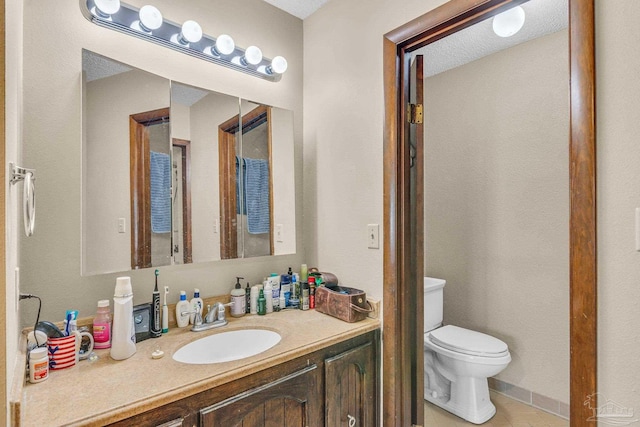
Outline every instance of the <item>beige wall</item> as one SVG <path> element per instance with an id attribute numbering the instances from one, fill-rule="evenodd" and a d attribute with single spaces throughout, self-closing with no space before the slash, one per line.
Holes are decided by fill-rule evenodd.
<path id="1" fill-rule="evenodd" d="M 272 174 L 273 184 L 273 206 L 274 226 L 282 225 L 283 234 L 280 242 L 276 236 L 274 240 L 274 253 L 278 255 L 296 252 L 297 231 L 295 225 L 296 212 L 301 212 L 296 208 L 297 203 L 294 185 L 294 170 L 292 166 L 295 159 L 292 155 L 292 151 L 287 148 L 293 145 L 293 136 L 291 131 L 294 118 L 291 112 L 280 108 L 273 108 L 271 112 L 272 154 L 271 162 L 273 170 L 278 172 Z"/>
<path id="2" fill-rule="evenodd" d="M 166 78 L 295 111 L 296 157 L 301 159 L 302 105 L 302 22 L 260 0 L 235 1 L 231 0 L 179 2 L 159 0 L 154 3 L 168 19 L 177 22 L 196 18 L 208 34 L 230 33 L 240 47 L 255 43 L 262 47 L 265 57 L 284 56 L 289 60 L 289 69 L 280 82 L 276 84 L 231 70 L 122 34 L 98 27 L 83 18 L 77 1 L 53 2 L 41 0 L 24 3 L 24 111 L 24 136 L 23 145 L 25 161 L 38 170 L 38 216 L 35 236 L 20 241 L 23 290 L 43 297 L 42 319 L 61 320 L 66 309 L 77 308 L 82 316 L 94 314 L 97 300 L 112 297 L 116 274 L 80 277 L 81 231 L 81 48 L 86 49 Z M 235 275 L 245 276 L 253 284 L 271 271 L 285 271 L 289 265 L 294 267 L 304 261 L 303 246 L 300 242 L 298 255 L 238 260 L 161 268 L 160 284 L 171 286 L 170 302 L 175 302 L 181 288 L 189 292 L 198 286 L 204 295 L 227 293 L 232 288 Z M 153 268 L 131 273 L 134 289 L 134 304 L 150 301 L 153 285 Z M 23 324 L 34 322 L 35 310 L 25 309 L 21 317 Z M 128 1 L 138 7 L 146 3 L 141 0 Z M 301 170 L 298 174 L 298 190 L 302 185 Z"/>
<path id="3" fill-rule="evenodd" d="M 429 1 L 342 0 L 328 3 L 304 22 L 305 184 L 305 239 L 315 243 L 307 252 L 311 261 L 375 295 L 382 295 L 382 251 L 366 249 L 365 228 L 367 223 L 382 222 L 382 136 L 383 114 L 382 45 L 383 34 L 443 3 L 435 0 Z M 596 1 L 597 27 L 598 188 L 599 330 L 599 387 L 606 397 L 640 413 L 640 372 L 637 368 L 637 355 L 640 351 L 640 311 L 637 303 L 640 299 L 640 255 L 634 251 L 634 211 L 640 191 L 640 168 L 635 164 L 640 155 L 640 146 L 637 142 L 640 81 L 637 77 L 640 61 L 637 51 L 640 29 L 636 24 L 640 19 L 640 5 L 634 0 L 621 0 L 616 2 Z"/>
<path id="4" fill-rule="evenodd" d="M 635 418 L 640 418 L 640 370 L 637 365 L 640 351 L 640 253 L 635 251 L 634 224 L 635 207 L 640 207 L 640 144 L 638 140 L 640 133 L 640 80 L 637 72 L 640 67 L 640 55 L 638 48 L 640 29 L 637 24 L 640 19 L 640 4 L 634 0 L 621 0 L 614 2 L 596 1 L 597 138 L 598 244 L 598 368 L 599 390 L 603 396 L 635 411 Z"/>
<path id="5" fill-rule="evenodd" d="M 494 54 L 427 79 L 425 85 L 425 275 L 445 278 L 444 322 L 487 333 L 506 341 L 513 361 L 497 378 L 566 403 L 569 399 L 569 314 L 568 239 L 569 205 L 568 140 L 569 120 L 567 31 L 563 30 Z"/>
<path id="6" fill-rule="evenodd" d="M 383 34 L 445 2 L 444 0 L 410 0 L 399 2 L 383 0 L 343 0 L 327 3 L 317 12 L 304 21 L 304 101 L 305 123 L 304 133 L 305 217 L 305 241 L 315 242 L 307 250 L 308 258 L 323 270 L 333 272 L 347 285 L 357 287 L 378 298 L 382 297 L 383 251 L 383 236 L 380 240 L 380 249 L 367 249 L 367 224 L 379 224 L 382 235 L 383 213 L 383 147 L 382 143 L 383 117 L 382 45 Z"/>

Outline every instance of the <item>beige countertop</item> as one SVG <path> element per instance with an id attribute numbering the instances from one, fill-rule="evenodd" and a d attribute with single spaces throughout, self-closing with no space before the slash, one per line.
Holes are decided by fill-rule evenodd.
<path id="1" fill-rule="evenodd" d="M 264 316 L 248 315 L 241 318 L 228 318 L 229 324 L 221 328 L 203 332 L 192 332 L 187 328 L 174 328 L 160 338 L 146 340 L 137 344 L 137 352 L 129 359 L 117 362 L 109 357 L 109 350 L 96 350 L 99 360 L 92 362 L 85 360 L 79 362 L 75 367 L 51 372 L 48 380 L 36 384 L 24 383 L 22 387 L 14 387 L 12 399 L 19 408 L 16 415 L 21 426 L 102 425 L 129 417 L 293 359 L 297 357 L 379 328 L 379 320 L 367 319 L 354 323 L 348 323 L 315 311 L 286 310 Z M 282 338 L 276 346 L 260 354 L 236 361 L 204 365 L 190 365 L 174 361 L 172 356 L 183 345 L 212 334 L 248 328 L 268 329 L 278 332 Z M 158 348 L 164 351 L 164 357 L 156 360 L 151 358 L 151 353 Z"/>

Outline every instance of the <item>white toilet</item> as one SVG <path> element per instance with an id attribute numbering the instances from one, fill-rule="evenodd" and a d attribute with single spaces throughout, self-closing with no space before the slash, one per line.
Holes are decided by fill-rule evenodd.
<path id="1" fill-rule="evenodd" d="M 489 335 L 450 325 L 442 326 L 443 314 L 443 290 L 446 280 L 424 277 L 424 368 L 425 372 L 424 395 L 426 400 L 472 423 L 481 424 L 489 420 L 497 412 L 490 399 L 487 378 L 498 374 L 510 363 L 511 357 L 506 344 L 500 340 Z"/>

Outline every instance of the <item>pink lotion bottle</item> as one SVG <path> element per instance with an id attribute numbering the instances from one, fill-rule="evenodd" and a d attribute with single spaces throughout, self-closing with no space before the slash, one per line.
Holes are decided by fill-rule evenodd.
<path id="1" fill-rule="evenodd" d="M 111 347 L 111 325 L 112 321 L 109 304 L 109 300 L 100 300 L 98 303 L 98 307 L 93 322 L 94 349 L 105 349 Z"/>

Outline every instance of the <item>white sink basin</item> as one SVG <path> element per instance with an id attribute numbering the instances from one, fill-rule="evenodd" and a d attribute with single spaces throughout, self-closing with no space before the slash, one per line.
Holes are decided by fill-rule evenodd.
<path id="1" fill-rule="evenodd" d="M 249 357 L 265 351 L 273 347 L 281 340 L 281 336 L 277 333 L 272 331 L 259 329 L 251 329 L 247 330 L 239 330 L 219 333 L 199 339 L 184 346 L 174 353 L 173 359 L 179 362 L 190 364 L 206 364 L 219 363 L 237 360 Z"/>

